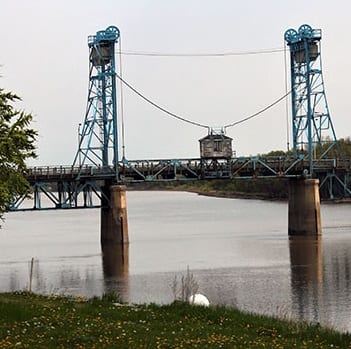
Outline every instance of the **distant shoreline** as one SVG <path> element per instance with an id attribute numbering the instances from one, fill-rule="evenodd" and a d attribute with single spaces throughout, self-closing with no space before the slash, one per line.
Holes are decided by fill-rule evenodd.
<path id="1" fill-rule="evenodd" d="M 216 189 L 216 185 L 219 181 L 213 180 L 215 181 L 204 181 L 204 185 L 196 183 L 194 186 L 195 181 L 187 182 L 168 182 L 164 183 L 158 182 L 147 182 L 127 185 L 127 190 L 134 191 L 172 191 L 193 193 L 198 195 L 211 197 L 231 199 L 258 200 L 288 202 L 288 194 L 287 190 L 283 191 L 279 187 L 273 192 L 263 187 L 261 192 L 253 191 L 254 192 L 246 191 L 234 191 L 229 185 L 233 182 L 228 182 L 219 189 Z M 322 204 L 351 204 L 351 198 L 344 198 L 340 199 L 336 198 L 337 199 L 321 199 Z M 208 185 L 209 183 L 214 185 Z M 239 182 L 243 181 L 236 181 Z"/>
<path id="2" fill-rule="evenodd" d="M 127 190 L 134 191 L 172 191 L 194 193 L 203 196 L 232 199 L 265 200 L 274 201 L 287 201 L 287 195 L 273 195 L 268 191 L 262 190 L 262 192 L 242 190 L 234 190 L 232 187 L 233 183 L 241 185 L 243 181 L 233 181 L 211 180 L 209 181 L 169 182 L 164 183 L 160 182 L 152 182 L 134 183 L 127 185 Z M 243 189 L 247 189 L 244 185 Z"/>

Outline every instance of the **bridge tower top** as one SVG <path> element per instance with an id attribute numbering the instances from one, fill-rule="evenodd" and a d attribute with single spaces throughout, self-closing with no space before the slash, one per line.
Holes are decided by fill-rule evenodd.
<path id="1" fill-rule="evenodd" d="M 314 29 L 307 24 L 302 24 L 298 30 L 293 29 L 289 29 L 284 33 L 284 38 L 290 50 L 290 69 L 292 113 L 293 152 L 295 157 L 302 155 L 308 157 L 309 163 L 309 174 L 313 176 L 313 161 L 324 157 L 328 154 L 338 155 L 335 152 L 341 153 L 336 137 L 327 102 L 325 92 L 321 61 L 321 49 L 320 42 L 322 37 L 320 29 Z"/>
<path id="2" fill-rule="evenodd" d="M 110 26 L 105 30 L 98 31 L 95 35 L 88 36 L 89 58 L 89 84 L 87 105 L 86 112 L 83 124 L 80 124 L 78 130 L 78 150 L 74 159 L 73 166 L 79 166 L 81 170 L 85 165 L 89 165 L 107 167 L 113 167 L 118 179 L 118 135 L 117 112 L 116 78 L 115 55 L 115 45 L 118 41 L 120 34 L 119 29 L 114 26 Z"/>

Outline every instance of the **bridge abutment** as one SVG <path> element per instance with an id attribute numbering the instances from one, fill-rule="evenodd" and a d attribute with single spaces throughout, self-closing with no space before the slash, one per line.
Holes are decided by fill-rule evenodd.
<path id="1" fill-rule="evenodd" d="M 320 205 L 319 186 L 318 188 L 319 180 L 317 179 L 302 179 L 298 178 L 289 180 L 289 193 L 288 234 L 292 236 L 294 235 L 311 236 L 319 235 L 322 233 L 321 226 Z"/>
<path id="2" fill-rule="evenodd" d="M 108 200 L 102 198 L 101 217 L 101 245 L 125 244 L 129 244 L 127 215 L 126 194 L 126 186 L 122 185 L 107 185 L 103 190 L 104 195 Z"/>

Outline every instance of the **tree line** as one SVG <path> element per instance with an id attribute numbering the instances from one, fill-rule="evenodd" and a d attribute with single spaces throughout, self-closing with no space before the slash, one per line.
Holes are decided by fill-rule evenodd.
<path id="1" fill-rule="evenodd" d="M 0 88 L 0 218 L 3 219 L 3 214 L 8 208 L 14 197 L 30 193 L 30 187 L 24 176 L 27 166 L 26 161 L 31 158 L 36 158 L 35 143 L 37 135 L 37 131 L 30 127 L 33 118 L 32 114 L 16 109 L 15 104 L 21 100 L 15 93 L 5 91 L 4 89 Z"/>

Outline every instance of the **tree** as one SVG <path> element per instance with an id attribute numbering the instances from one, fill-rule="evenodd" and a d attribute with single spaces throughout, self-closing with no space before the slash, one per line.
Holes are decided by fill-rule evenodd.
<path id="1" fill-rule="evenodd" d="M 35 130 L 30 128 L 30 124 L 32 120 L 32 115 L 15 109 L 13 104 L 21 99 L 12 92 L 6 92 L 0 87 L 0 218 L 2 218 L 3 213 L 7 210 L 13 198 L 24 195 L 29 193 L 30 187 L 24 176 L 26 169 L 26 160 L 30 158 L 36 158 L 35 147 L 35 142 L 37 134 Z"/>

